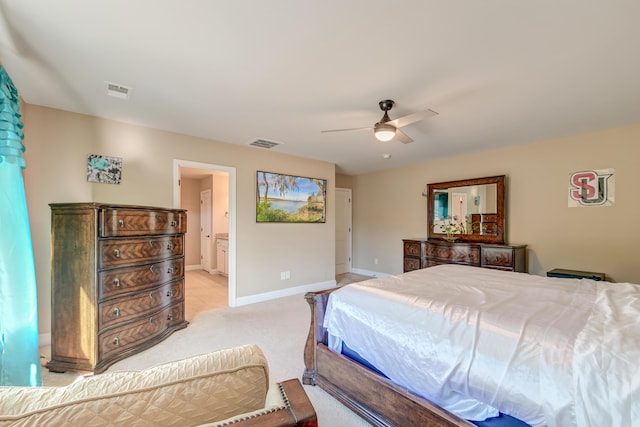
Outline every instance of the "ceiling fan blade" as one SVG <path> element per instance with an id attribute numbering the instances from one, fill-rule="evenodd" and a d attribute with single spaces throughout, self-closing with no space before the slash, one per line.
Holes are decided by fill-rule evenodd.
<path id="1" fill-rule="evenodd" d="M 431 116 L 437 115 L 439 113 L 429 109 L 422 112 L 412 114 L 408 115 L 389 121 L 388 123 L 393 125 L 399 128 L 424 119 Z"/>
<path id="2" fill-rule="evenodd" d="M 341 129 L 325 130 L 321 130 L 321 133 L 334 132 L 348 131 L 359 130 L 370 130 L 374 128 L 372 127 L 362 127 L 358 128 L 351 128 Z"/>
<path id="3" fill-rule="evenodd" d="M 413 142 L 413 139 L 411 138 L 399 129 L 396 129 L 395 138 L 399 141 L 405 144 Z"/>

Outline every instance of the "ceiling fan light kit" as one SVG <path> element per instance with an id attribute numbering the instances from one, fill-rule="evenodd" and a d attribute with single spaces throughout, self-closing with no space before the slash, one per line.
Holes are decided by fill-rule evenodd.
<path id="1" fill-rule="evenodd" d="M 379 123 L 375 125 L 374 135 L 377 139 L 384 142 L 389 141 L 395 136 L 396 130 L 394 126 L 387 124 L 383 123 Z"/>
<path id="2" fill-rule="evenodd" d="M 411 114 L 397 119 L 391 120 L 388 115 L 388 111 L 394 106 L 394 100 L 384 100 L 379 102 L 379 107 L 384 113 L 383 118 L 372 127 L 367 127 L 343 129 L 325 130 L 320 132 L 333 132 L 372 129 L 374 130 L 374 136 L 380 141 L 386 142 L 396 138 L 398 141 L 406 144 L 414 141 L 399 128 L 424 119 L 429 116 L 436 115 L 439 113 L 429 109 L 421 112 Z"/>

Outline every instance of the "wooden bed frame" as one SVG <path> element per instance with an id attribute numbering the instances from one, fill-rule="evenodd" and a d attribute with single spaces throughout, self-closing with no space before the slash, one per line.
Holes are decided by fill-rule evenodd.
<path id="1" fill-rule="evenodd" d="M 408 391 L 375 372 L 345 356 L 339 355 L 330 350 L 327 345 L 327 332 L 323 324 L 328 298 L 334 289 L 324 291 L 306 293 L 305 298 L 311 307 L 311 324 L 304 351 L 305 371 L 303 375 L 303 384 L 318 386 L 373 425 L 382 427 L 399 426 L 475 426 L 469 422 L 450 413 L 435 404 Z"/>

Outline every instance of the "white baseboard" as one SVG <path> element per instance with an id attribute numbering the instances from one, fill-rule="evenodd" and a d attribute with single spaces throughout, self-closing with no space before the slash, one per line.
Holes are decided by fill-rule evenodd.
<path id="1" fill-rule="evenodd" d="M 363 275 L 367 276 L 378 277 L 389 277 L 394 275 L 392 274 L 391 274 L 369 270 L 356 268 L 352 268 L 351 272 L 354 273 Z"/>
<path id="2" fill-rule="evenodd" d="M 284 297 L 293 295 L 302 294 L 308 292 L 314 292 L 328 289 L 336 287 L 336 280 L 331 280 L 329 281 L 323 282 L 300 286 L 269 292 L 243 297 L 236 298 L 236 302 L 235 306 L 242 306 Z"/>
<path id="3" fill-rule="evenodd" d="M 185 266 L 185 271 L 203 270 L 210 274 L 222 274 L 216 269 L 208 269 L 204 267 L 201 265 L 189 265 Z"/>

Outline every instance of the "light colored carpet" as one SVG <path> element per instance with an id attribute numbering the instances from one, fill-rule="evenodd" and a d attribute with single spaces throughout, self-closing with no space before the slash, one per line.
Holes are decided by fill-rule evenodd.
<path id="1" fill-rule="evenodd" d="M 190 298 L 204 299 L 204 294 L 190 290 L 190 284 L 194 283 L 187 277 L 187 315 L 191 324 L 187 328 L 174 333 L 165 340 L 152 348 L 118 362 L 111 366 L 107 371 L 139 370 L 167 362 L 211 351 L 250 343 L 254 343 L 261 347 L 269 362 L 271 383 L 291 378 L 301 378 L 304 369 L 303 350 L 312 313 L 302 294 L 240 307 L 209 308 L 202 311 L 190 311 L 189 304 Z M 316 410 L 320 426 L 370 426 L 366 422 L 338 402 L 318 387 L 303 386 Z M 69 373 L 61 374 L 50 373 L 45 368 L 43 372 L 45 385 L 58 386 L 68 384 L 77 378 L 78 374 Z M 42 352 L 46 359 L 50 353 L 50 349 L 42 347 Z"/>

